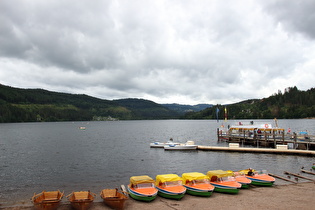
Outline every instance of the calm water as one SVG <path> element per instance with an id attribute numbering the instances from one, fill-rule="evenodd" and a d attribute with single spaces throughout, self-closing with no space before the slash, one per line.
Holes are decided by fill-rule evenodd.
<path id="1" fill-rule="evenodd" d="M 309 167 L 315 161 L 313 157 L 293 156 L 262 154 L 216 152 L 202 151 L 165 151 L 161 149 L 149 147 L 149 143 L 155 141 L 166 141 L 172 137 L 174 141 L 181 142 L 192 140 L 199 145 L 217 145 L 216 130 L 221 124 L 215 121 L 203 120 L 157 120 L 155 121 L 125 121 L 103 122 L 69 122 L 47 123 L 24 123 L 0 124 L 0 203 L 4 206 L 16 201 L 28 202 L 34 192 L 38 193 L 44 190 L 63 190 L 66 195 L 75 190 L 90 190 L 98 195 L 102 188 L 115 188 L 123 184 L 128 184 L 130 176 L 147 174 L 154 178 L 157 174 L 174 173 L 181 175 L 182 173 L 196 171 L 205 173 L 209 170 L 221 169 L 226 170 L 238 170 L 251 167 L 257 169 L 268 169 L 269 172 L 282 175 L 284 171 L 298 172 L 301 166 Z M 297 132 L 307 130 L 314 136 L 315 120 L 279 120 L 279 126 Z M 80 130 L 79 126 L 85 126 L 86 130 Z"/>

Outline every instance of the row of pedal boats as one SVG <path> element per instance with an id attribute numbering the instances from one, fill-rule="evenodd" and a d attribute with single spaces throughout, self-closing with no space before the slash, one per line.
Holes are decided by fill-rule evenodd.
<path id="1" fill-rule="evenodd" d="M 128 199 L 127 195 L 136 200 L 145 201 L 153 201 L 157 195 L 166 198 L 180 200 L 186 193 L 191 195 L 208 197 L 214 192 L 237 194 L 241 188 L 248 188 L 252 185 L 265 186 L 272 186 L 275 180 L 265 172 L 261 171 L 256 171 L 252 169 L 246 169 L 239 171 L 229 171 L 217 170 L 209 171 L 205 174 L 198 172 L 183 173 L 181 177 L 176 174 L 165 174 L 157 175 L 155 180 L 148 175 L 134 176 L 130 177 L 130 182 L 126 189 L 121 192 L 116 189 L 103 189 L 100 194 L 101 197 L 104 203 L 114 209 L 123 209 L 125 201 Z M 52 210 L 57 209 L 65 193 L 59 191 L 44 191 L 38 194 L 34 194 L 31 200 L 34 204 L 35 208 L 39 210 Z M 96 195 L 89 191 L 80 191 L 78 192 L 73 192 L 67 196 L 66 196 L 74 209 L 80 210 L 84 210 L 88 209 L 94 200 Z"/>
<path id="2" fill-rule="evenodd" d="M 260 172 L 250 169 L 246 169 L 239 171 L 229 171 L 217 170 L 209 171 L 205 174 L 198 172 L 183 173 L 181 177 L 176 174 L 167 174 L 157 175 L 155 180 L 148 175 L 134 176 L 130 178 L 130 183 L 127 188 L 129 194 L 133 199 L 143 201 L 151 201 L 155 199 L 157 195 L 166 198 L 180 200 L 186 193 L 191 195 L 207 197 L 211 196 L 213 192 L 237 194 L 241 188 L 248 188 L 252 185 L 263 186 L 272 186 L 275 180 L 276 179 L 261 171 Z"/>

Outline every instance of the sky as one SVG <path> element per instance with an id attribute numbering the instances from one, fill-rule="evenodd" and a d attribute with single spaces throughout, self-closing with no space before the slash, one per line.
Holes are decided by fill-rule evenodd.
<path id="1" fill-rule="evenodd" d="M 80 0 L 0 0 L 0 84 L 21 88 L 39 88 L 53 91 L 78 94 L 85 94 L 99 98 L 110 100 L 126 98 L 139 98 L 151 100 L 157 103 L 174 103 L 195 105 L 200 103 L 217 104 L 225 104 L 234 103 L 249 99 L 261 99 L 295 86 L 300 90 L 307 90 L 315 86 L 315 0 L 309 0 L 186 0 Z"/>

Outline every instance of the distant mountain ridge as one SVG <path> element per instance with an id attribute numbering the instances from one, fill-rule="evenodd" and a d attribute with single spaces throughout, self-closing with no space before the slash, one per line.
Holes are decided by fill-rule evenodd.
<path id="1" fill-rule="evenodd" d="M 0 122 L 24 122 L 47 121 L 78 121 L 101 120 L 134 120 L 157 119 L 175 119 L 180 117 L 180 113 L 169 109 L 161 105 L 151 101 L 142 99 L 131 99 L 109 100 L 101 99 L 82 94 L 73 94 L 54 92 L 41 89 L 28 89 L 16 88 L 3 85 L 0 84 Z"/>
<path id="2" fill-rule="evenodd" d="M 305 91 L 301 91 L 294 87 L 286 88 L 284 93 L 279 92 L 267 98 L 259 99 L 251 99 L 233 104 L 225 105 L 200 104 L 194 105 L 168 104 L 158 104 L 149 100 L 133 98 L 114 100 L 109 100 L 101 99 L 82 94 L 73 94 L 54 92 L 42 89 L 26 89 L 10 87 L 0 84 L 0 122 L 25 122 L 70 121 L 109 120 L 143 120 L 166 119 L 217 119 L 215 118 L 223 119 L 225 114 L 228 119 L 270 119 L 275 118 L 284 119 L 315 118 L 315 87 Z"/>
<path id="3" fill-rule="evenodd" d="M 189 105 L 185 105 L 174 103 L 170 104 L 161 104 L 171 110 L 173 110 L 183 114 L 189 112 L 197 112 L 213 106 L 212 104 L 205 104 Z"/>

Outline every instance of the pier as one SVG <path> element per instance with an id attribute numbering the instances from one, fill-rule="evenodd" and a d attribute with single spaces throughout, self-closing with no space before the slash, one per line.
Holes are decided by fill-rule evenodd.
<path id="1" fill-rule="evenodd" d="M 262 153 L 277 154 L 294 155 L 311 156 L 315 156 L 315 151 L 311 150 L 303 150 L 291 149 L 287 149 L 287 148 L 285 144 L 284 147 L 279 146 L 275 149 L 271 148 L 253 148 L 243 147 L 239 147 L 237 143 L 230 143 L 228 147 L 207 146 L 204 146 L 198 145 L 197 150 L 211 151 L 215 151 L 234 152 L 240 152 L 245 153 L 243 152 L 252 153 Z"/>
<path id="2" fill-rule="evenodd" d="M 289 149 L 306 150 L 315 150 L 315 136 L 310 135 L 306 132 L 302 132 L 298 134 L 294 132 L 292 133 L 285 133 L 284 128 L 274 128 L 269 124 L 264 124 L 263 126 L 257 127 L 253 125 L 243 126 L 244 125 L 238 126 L 234 126 L 226 130 L 217 128 L 217 133 L 218 141 L 224 141 L 230 143 L 238 143 L 242 146 L 247 145 L 251 145 L 258 148 L 261 147 L 271 148 L 275 148 L 279 145 L 287 145 Z"/>

